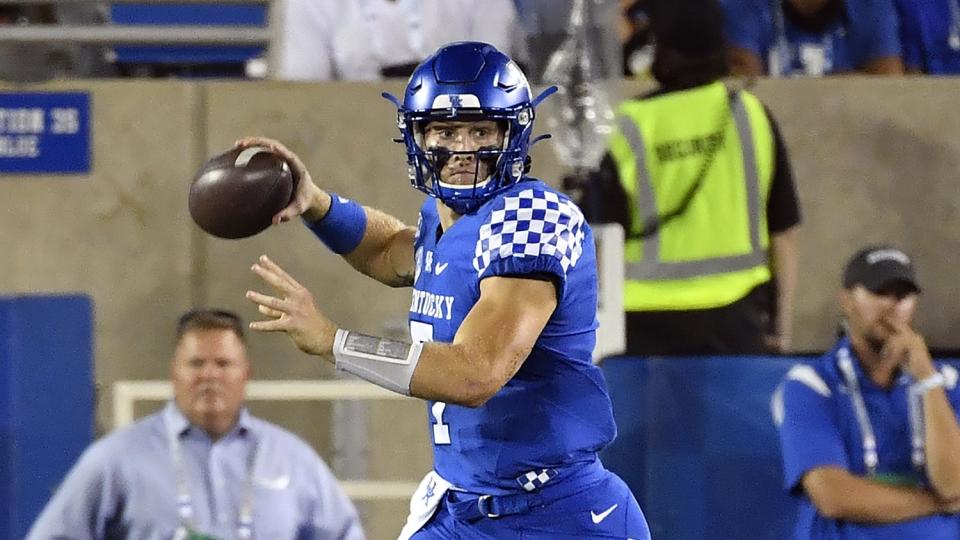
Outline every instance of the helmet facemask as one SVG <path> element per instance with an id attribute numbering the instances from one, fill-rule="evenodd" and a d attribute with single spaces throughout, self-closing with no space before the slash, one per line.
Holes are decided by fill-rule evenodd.
<path id="1" fill-rule="evenodd" d="M 532 110 L 528 109 L 522 116 L 527 125 L 518 125 L 517 114 L 511 111 L 488 114 L 474 110 L 447 111 L 441 114 L 417 115 L 407 113 L 401 122 L 408 155 L 408 174 L 414 187 L 441 200 L 457 213 L 464 214 L 474 211 L 491 197 L 519 180 L 526 171 L 527 154 L 532 123 Z M 503 135 L 501 144 L 483 146 L 474 150 L 454 150 L 438 146 L 427 147 L 424 138 L 424 127 L 431 122 L 475 122 L 489 119 L 496 122 Z M 442 167 L 457 156 L 469 156 L 473 169 L 473 180 L 470 184 L 448 183 L 441 179 Z M 486 171 L 481 171 L 481 163 L 486 164 Z M 480 177 L 481 172 L 486 172 L 485 178 Z"/>
<path id="2" fill-rule="evenodd" d="M 420 159 L 415 160 L 420 164 L 419 174 L 414 180 L 415 186 L 422 181 L 422 190 L 434 195 L 446 202 L 450 202 L 455 211 L 470 211 L 480 204 L 468 204 L 467 201 L 479 201 L 486 198 L 484 194 L 490 193 L 503 183 L 499 181 L 499 164 L 506 158 L 509 138 L 509 125 L 503 121 L 496 121 L 497 134 L 495 144 L 489 144 L 469 149 L 455 149 L 443 145 L 443 141 L 432 141 L 433 145 L 428 145 L 426 141 L 425 128 L 429 122 L 416 122 L 415 127 L 416 152 Z M 480 117 L 463 120 L 467 125 L 450 126 L 451 128 L 471 130 L 473 123 L 487 119 Z M 450 175 L 455 172 L 461 181 L 444 180 L 444 174 Z M 449 121 L 446 117 L 435 121 Z"/>

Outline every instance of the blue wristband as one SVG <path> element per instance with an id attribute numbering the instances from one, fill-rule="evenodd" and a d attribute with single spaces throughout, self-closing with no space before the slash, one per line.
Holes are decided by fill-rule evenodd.
<path id="1" fill-rule="evenodd" d="M 327 214 L 321 219 L 315 222 L 305 222 L 308 228 L 332 251 L 338 254 L 345 254 L 354 251 L 362 240 L 366 229 L 367 221 L 364 209 L 356 202 L 339 196 L 331 191 L 331 206 Z"/>

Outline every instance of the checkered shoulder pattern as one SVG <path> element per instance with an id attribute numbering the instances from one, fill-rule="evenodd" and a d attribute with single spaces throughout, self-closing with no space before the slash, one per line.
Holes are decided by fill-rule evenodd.
<path id="1" fill-rule="evenodd" d="M 511 257 L 529 257 L 552 256 L 558 260 L 564 273 L 577 264 L 583 250 L 585 220 L 579 208 L 568 199 L 554 192 L 537 189 L 526 189 L 503 199 L 491 213 L 488 219 L 480 229 L 473 264 L 480 277 L 495 260 Z"/>

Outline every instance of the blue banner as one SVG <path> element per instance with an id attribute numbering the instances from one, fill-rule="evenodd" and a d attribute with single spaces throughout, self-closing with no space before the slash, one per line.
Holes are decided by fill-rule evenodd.
<path id="1" fill-rule="evenodd" d="M 0 174 L 87 174 L 91 170 L 90 117 L 90 95 L 85 92 L 28 92 L 24 93 L 0 92 Z"/>
<path id="2" fill-rule="evenodd" d="M 645 513 L 653 539 L 686 540 L 723 539 L 777 540 L 789 538 L 796 518 L 797 501 L 784 490 L 779 437 L 770 413 L 770 396 L 793 364 L 812 360 L 808 357 L 715 357 L 648 359 L 632 357 L 610 357 L 601 364 L 610 392 L 618 428 L 618 438 L 600 455 L 605 466 L 626 481 Z"/>

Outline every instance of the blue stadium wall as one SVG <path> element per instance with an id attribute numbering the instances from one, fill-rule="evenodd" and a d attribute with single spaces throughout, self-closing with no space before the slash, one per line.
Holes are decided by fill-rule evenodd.
<path id="1" fill-rule="evenodd" d="M 646 516 L 654 539 L 677 540 L 747 539 L 760 540 L 790 538 L 797 504 L 782 487 L 782 467 L 777 430 L 772 420 L 770 402 L 774 390 L 792 365 L 812 359 L 808 357 L 731 357 L 648 359 L 629 357 L 611 357 L 601 364 L 610 390 L 619 431 L 616 441 L 601 454 L 604 465 L 621 476 L 635 494 Z M 958 359 L 947 360 L 960 368 Z"/>
<path id="2" fill-rule="evenodd" d="M 0 539 L 23 539 L 32 523 L 66 473 L 92 439 L 94 431 L 94 400 L 92 318 L 92 306 L 88 296 L 34 296 L 0 297 Z"/>

